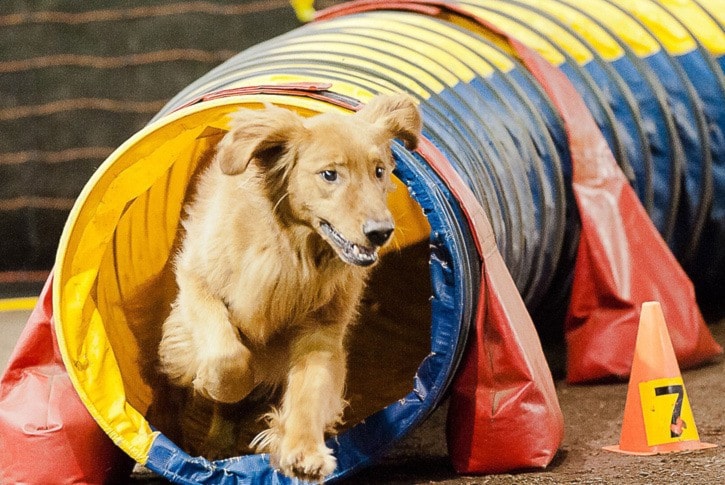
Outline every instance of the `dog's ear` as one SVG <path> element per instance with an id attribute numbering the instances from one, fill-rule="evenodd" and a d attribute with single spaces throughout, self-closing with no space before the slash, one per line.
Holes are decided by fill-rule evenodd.
<path id="1" fill-rule="evenodd" d="M 268 168 L 285 153 L 287 147 L 292 145 L 292 141 L 305 130 L 300 117 L 292 111 L 269 104 L 265 104 L 265 110 L 240 109 L 231 116 L 230 131 L 219 143 L 217 149 L 217 159 L 223 173 L 230 175 L 235 175 L 243 172 L 254 159 L 259 165 Z"/>
<path id="2" fill-rule="evenodd" d="M 382 126 L 390 138 L 400 138 L 409 149 L 416 149 L 422 126 L 422 121 L 420 113 L 413 97 L 404 93 L 389 95 L 379 95 L 375 97 L 356 114 L 371 123 Z"/>

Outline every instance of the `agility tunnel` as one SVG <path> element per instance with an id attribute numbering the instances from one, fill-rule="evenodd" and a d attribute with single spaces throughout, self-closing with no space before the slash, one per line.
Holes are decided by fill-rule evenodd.
<path id="1" fill-rule="evenodd" d="M 629 375 L 640 303 L 658 299 L 664 308 L 678 360 L 683 367 L 700 364 L 722 352 L 703 323 L 690 277 L 704 302 L 721 302 L 725 267 L 725 32 L 716 2 L 595 0 L 582 7 L 574 0 L 472 2 L 354 2 L 319 13 L 316 21 L 240 53 L 178 94 L 151 123 L 116 150 L 90 180 L 73 209 L 62 238 L 55 269 L 3 380 L 2 429 L 17 430 L 23 417 L 18 408 L 23 392 L 37 392 L 42 383 L 23 387 L 23 368 L 62 363 L 85 409 L 112 443 L 140 464 L 177 483 L 292 483 L 269 464 L 269 457 L 243 451 L 266 404 L 245 401 L 226 410 L 238 420 L 239 452 L 227 459 L 212 461 L 195 453 L 195 444 L 209 425 L 209 407 L 186 405 L 182 392 L 165 385 L 153 369 L 160 328 L 176 290 L 170 266 L 186 199 L 193 189 L 194 173 L 212 157 L 232 111 L 272 103 L 308 116 L 333 110 L 353 112 L 376 94 L 405 91 L 417 98 L 424 118 L 423 141 L 416 152 L 394 143 L 396 190 L 389 201 L 396 220 L 395 242 L 376 270 L 349 343 L 348 415 L 341 433 L 328 441 L 339 463 L 329 481 L 346 477 L 372 462 L 428 416 L 444 399 L 449 398 L 448 445 L 455 468 L 464 473 L 491 473 L 549 465 L 562 440 L 563 422 L 551 375 L 534 326 L 563 325 L 567 347 L 567 378 L 574 383 Z M 36 331 L 47 336 L 52 325 L 58 349 L 44 360 L 27 358 Z M 3 455 L 21 474 L 28 469 L 18 452 Z M 78 471 L 102 482 L 107 465 Z M 19 445 L 28 454 L 23 432 L 7 431 Z M 97 461 L 114 462 L 110 451 Z"/>

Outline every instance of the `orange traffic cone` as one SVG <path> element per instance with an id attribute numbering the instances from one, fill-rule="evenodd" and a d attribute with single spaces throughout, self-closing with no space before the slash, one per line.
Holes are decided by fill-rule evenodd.
<path id="1" fill-rule="evenodd" d="M 645 302 L 642 306 L 633 362 L 630 377 L 619 444 L 605 447 L 606 450 L 638 455 L 651 455 L 675 451 L 698 450 L 718 446 L 714 444 L 700 442 L 692 412 L 667 328 L 661 306 L 658 302 Z"/>

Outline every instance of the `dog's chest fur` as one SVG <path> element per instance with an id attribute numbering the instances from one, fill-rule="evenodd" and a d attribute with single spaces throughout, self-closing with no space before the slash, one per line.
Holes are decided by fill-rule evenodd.
<path id="1" fill-rule="evenodd" d="M 337 260 L 327 260 L 318 266 L 312 254 L 305 254 L 308 249 L 292 252 L 287 247 L 290 243 L 285 234 L 277 240 L 259 247 L 251 247 L 244 254 L 236 269 L 230 271 L 224 297 L 230 312 L 230 319 L 253 344 L 262 345 L 277 333 L 289 331 L 308 324 L 334 324 L 335 322 L 320 322 L 315 316 L 324 307 L 333 306 L 348 307 L 351 301 L 356 301 L 362 288 L 363 280 L 353 268 L 349 268 Z"/>

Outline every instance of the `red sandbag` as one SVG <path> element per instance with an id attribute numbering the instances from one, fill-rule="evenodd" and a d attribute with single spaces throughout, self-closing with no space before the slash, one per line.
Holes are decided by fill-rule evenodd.
<path id="1" fill-rule="evenodd" d="M 460 368 L 452 385 L 448 411 L 447 436 L 450 458 L 458 473 L 499 473 L 521 468 L 544 467 L 550 463 L 563 439 L 563 418 L 550 371 L 542 350 L 537 333 L 522 299 L 496 245 L 494 233 L 486 214 L 468 187 L 445 158 L 425 139 L 418 150 L 441 177 L 460 203 L 470 225 L 482 263 L 482 277 L 475 318 Z"/>
<path id="2" fill-rule="evenodd" d="M 658 301 L 662 306 L 676 355 L 681 367 L 688 367 L 702 363 L 723 352 L 722 347 L 715 341 L 705 323 L 696 301 L 693 285 L 658 232 L 615 160 L 602 134 L 578 93 L 562 72 L 548 64 L 544 59 L 516 42 L 511 41 L 522 61 L 542 86 L 562 116 L 568 136 L 573 166 L 573 188 L 581 220 L 581 234 L 574 271 L 572 295 L 565 324 L 565 332 L 568 350 L 567 381 L 574 383 L 612 377 L 627 378 L 631 370 L 641 305 L 648 301 Z"/>
<path id="3" fill-rule="evenodd" d="M 51 276 L 48 280 L 18 342 L 0 382 L 0 484 L 31 484 L 44 485 L 58 483 L 96 484 L 105 483 L 124 470 L 128 474 L 129 459 L 110 439 L 92 418 L 76 393 L 65 369 L 53 331 Z"/>

